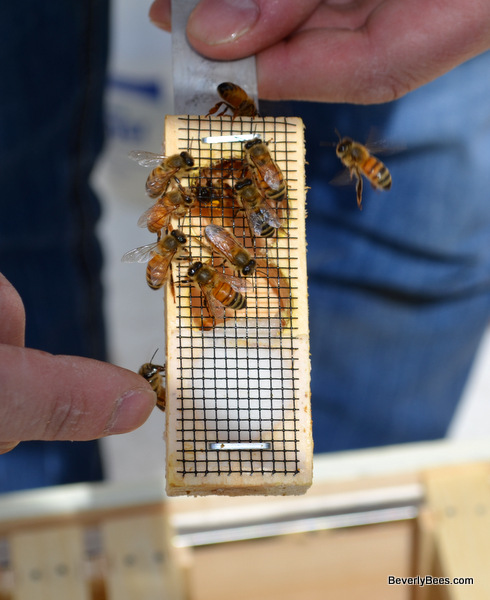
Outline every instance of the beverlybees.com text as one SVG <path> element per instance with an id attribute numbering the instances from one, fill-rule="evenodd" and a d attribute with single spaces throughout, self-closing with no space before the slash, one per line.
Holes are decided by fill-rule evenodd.
<path id="1" fill-rule="evenodd" d="M 446 577 L 437 577 L 429 575 L 424 576 L 402 577 L 396 577 L 392 575 L 388 575 L 388 585 L 413 585 L 421 587 L 431 585 L 473 585 L 474 581 L 473 577 L 456 577 L 452 578 Z"/>

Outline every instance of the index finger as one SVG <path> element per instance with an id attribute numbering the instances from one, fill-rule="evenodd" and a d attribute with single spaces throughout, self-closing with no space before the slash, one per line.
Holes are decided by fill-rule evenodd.
<path id="1" fill-rule="evenodd" d="M 57 356 L 36 350 L 4 345 L 0 345 L 0 377 L 2 401 L 0 405 L 0 441 L 5 443 L 26 440 L 89 440 L 112 434 L 130 431 L 141 425 L 148 417 L 155 405 L 156 397 L 149 384 L 138 374 L 107 363 L 85 358 L 70 356 Z"/>

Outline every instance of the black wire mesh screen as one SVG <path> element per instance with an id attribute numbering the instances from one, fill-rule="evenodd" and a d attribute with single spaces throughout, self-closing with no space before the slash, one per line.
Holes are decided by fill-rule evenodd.
<path id="1" fill-rule="evenodd" d="M 187 215 L 175 223 L 188 237 L 188 253 L 174 265 L 175 299 L 167 290 L 167 459 L 172 476 L 194 486 L 219 481 L 221 485 L 238 485 L 235 475 L 255 478 L 279 481 L 285 477 L 298 478 L 310 460 L 303 455 L 311 449 L 309 414 L 309 372 L 304 224 L 304 160 L 303 127 L 301 120 L 288 118 L 244 119 L 197 117 L 166 117 L 166 154 L 188 150 L 199 168 L 180 183 L 193 191 L 198 200 Z M 208 295 L 214 293 L 190 282 L 187 275 L 190 264 L 200 260 L 226 277 L 242 277 L 239 271 L 210 245 L 205 236 L 205 226 L 211 223 L 224 227 L 256 261 L 255 273 L 247 278 L 240 293 L 246 297 L 246 307 L 235 310 L 227 308 L 223 316 L 212 315 Z M 258 236 L 251 228 L 250 218 L 234 188 L 237 181 L 248 177 L 243 137 L 258 138 L 267 143 L 271 157 L 279 167 L 287 186 L 287 199 L 267 201 L 267 213 L 274 223 L 271 237 Z"/>

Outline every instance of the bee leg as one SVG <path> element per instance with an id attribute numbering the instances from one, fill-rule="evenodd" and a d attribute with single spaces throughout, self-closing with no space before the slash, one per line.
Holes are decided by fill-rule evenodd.
<path id="1" fill-rule="evenodd" d="M 245 210 L 243 207 L 235 205 L 231 206 L 233 214 L 233 219 L 235 219 L 241 213 L 245 214 Z"/>
<path id="2" fill-rule="evenodd" d="M 356 184 L 357 202 L 359 210 L 362 210 L 362 199 L 363 181 L 361 176 L 358 176 L 357 185 Z"/>
<path id="3" fill-rule="evenodd" d="M 222 105 L 225 104 L 222 100 L 215 105 L 215 106 L 210 109 L 206 116 L 208 116 L 217 112 Z M 217 116 L 219 116 L 218 114 Z M 226 112 L 226 109 L 225 110 Z"/>
<path id="4" fill-rule="evenodd" d="M 233 108 L 228 104 L 224 102 L 222 103 L 225 104 L 225 109 L 218 115 L 216 116 L 221 116 L 225 115 L 228 110 L 233 110 Z M 233 121 L 236 115 L 234 113 L 233 117 L 232 121 Z"/>
<path id="5" fill-rule="evenodd" d="M 221 259 L 221 262 L 217 263 L 214 262 L 214 258 L 213 260 L 213 267 L 217 268 L 218 267 L 222 267 L 227 262 L 223 259 Z"/>
<path id="6" fill-rule="evenodd" d="M 213 330 L 216 324 L 214 318 L 210 317 L 206 317 L 198 318 L 196 317 L 194 320 L 194 326 L 198 329 L 202 331 L 208 331 Z"/>
<path id="7" fill-rule="evenodd" d="M 178 287 L 190 287 L 192 286 L 192 282 L 189 281 L 185 278 L 184 278 L 176 281 L 175 285 Z"/>
<path id="8" fill-rule="evenodd" d="M 169 268 L 170 274 L 170 279 L 169 283 L 172 296 L 174 303 L 176 302 L 175 288 L 174 281 L 172 265 L 171 264 Z"/>

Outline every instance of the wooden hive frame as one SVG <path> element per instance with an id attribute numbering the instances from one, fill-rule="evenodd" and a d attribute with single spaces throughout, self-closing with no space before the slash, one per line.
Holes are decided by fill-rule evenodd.
<path id="1" fill-rule="evenodd" d="M 324 597 L 326 588 L 333 598 L 375 600 L 487 600 L 490 587 L 489 559 L 490 555 L 490 446 L 486 440 L 440 440 L 429 442 L 315 456 L 316 479 L 307 497 L 242 498 L 165 498 L 161 479 L 140 482 L 77 484 L 5 494 L 0 497 L 0 596 L 2 600 L 76 599 L 85 600 L 149 600 L 167 598 L 174 600 L 216 600 L 260 598 L 313 600 Z M 424 584 L 412 580 L 432 576 Z M 446 579 L 436 584 L 434 577 Z"/>
<path id="2" fill-rule="evenodd" d="M 282 170 L 288 186 L 288 200 L 275 207 L 283 226 L 274 237 L 266 240 L 250 236 L 246 216 L 232 200 L 198 205 L 189 216 L 175 223 L 188 237 L 188 258 L 174 266 L 174 280 L 183 282 L 191 259 L 207 262 L 226 270 L 199 239 L 206 224 L 213 222 L 231 229 L 242 244 L 254 254 L 258 262 L 257 271 L 247 292 L 247 308 L 236 312 L 227 310 L 225 319 L 213 323 L 202 295 L 194 286 L 176 285 L 173 291 L 167 284 L 165 298 L 167 407 L 166 411 L 167 491 L 169 495 L 194 494 L 303 494 L 312 483 L 312 443 L 311 430 L 309 340 L 306 274 L 304 144 L 302 120 L 296 118 L 238 118 L 234 121 L 229 117 L 166 116 L 164 145 L 166 156 L 188 150 L 199 166 L 209 165 L 222 158 L 243 157 L 243 140 L 208 142 L 203 139 L 227 136 L 256 136 L 267 142 L 272 156 Z"/>

